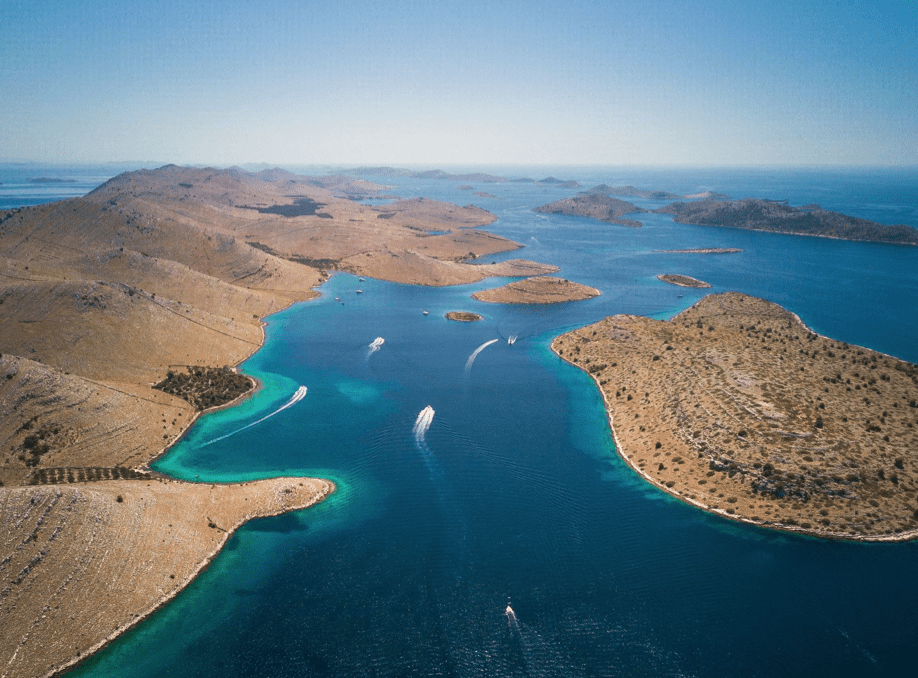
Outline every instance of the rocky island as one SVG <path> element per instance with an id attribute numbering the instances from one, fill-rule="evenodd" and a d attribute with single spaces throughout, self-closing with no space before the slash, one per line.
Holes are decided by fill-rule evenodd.
<path id="1" fill-rule="evenodd" d="M 445 314 L 445 317 L 449 320 L 460 322 L 476 322 L 482 320 L 482 316 L 476 313 L 463 311 L 450 311 Z"/>
<path id="2" fill-rule="evenodd" d="M 659 213 L 672 214 L 677 222 L 720 227 L 767 231 L 799 235 L 817 236 L 851 240 L 914 245 L 918 244 L 918 229 L 904 225 L 889 226 L 863 219 L 821 209 L 818 205 L 810 205 L 798 208 L 788 205 L 786 201 L 776 201 L 749 198 L 727 201 L 708 199 L 695 202 L 676 202 L 654 211 Z"/>
<path id="3" fill-rule="evenodd" d="M 918 366 L 863 348 L 816 335 L 793 314 L 773 303 L 735 293 L 710 295 L 668 322 L 633 316 L 614 316 L 558 337 L 551 346 L 559 356 L 589 372 L 603 393 L 618 453 L 648 481 L 684 501 L 732 519 L 824 537 L 865 540 L 904 540 L 918 537 Z"/>
<path id="4" fill-rule="evenodd" d="M 600 292 L 594 288 L 564 279 L 548 276 L 538 276 L 512 282 L 502 287 L 475 292 L 472 296 L 476 300 L 493 303 L 514 304 L 548 304 L 583 300 L 599 296 Z"/>
<path id="5" fill-rule="evenodd" d="M 662 281 L 678 286 L 696 288 L 709 288 L 712 286 L 708 283 L 694 278 L 693 277 L 679 274 L 661 274 L 656 277 Z"/>

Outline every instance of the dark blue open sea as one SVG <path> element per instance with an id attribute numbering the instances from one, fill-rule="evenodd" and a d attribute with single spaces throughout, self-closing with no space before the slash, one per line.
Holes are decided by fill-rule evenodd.
<path id="1" fill-rule="evenodd" d="M 76 676 L 848 676 L 913 675 L 918 657 L 918 544 L 849 544 L 795 536 L 726 521 L 681 503 L 641 481 L 615 454 L 601 398 L 589 377 L 552 355 L 548 344 L 555 335 L 614 313 L 638 313 L 666 319 L 700 299 L 704 292 L 665 285 L 655 275 L 680 272 L 711 282 L 715 291 L 736 290 L 780 302 L 820 333 L 918 362 L 918 248 L 679 225 L 661 215 L 642 215 L 640 230 L 530 211 L 575 190 L 529 184 L 475 184 L 497 198 L 479 198 L 452 181 L 385 179 L 399 193 L 481 205 L 500 217 L 489 229 L 526 245 L 525 251 L 489 258 L 520 256 L 561 265 L 561 276 L 600 288 L 598 299 L 547 308 L 489 305 L 470 300 L 471 291 L 505 283 L 504 279 L 442 290 L 335 276 L 321 288 L 322 297 L 270 317 L 265 347 L 242 366 L 267 385 L 257 396 L 233 409 L 207 415 L 155 467 L 177 477 L 217 483 L 295 473 L 333 478 L 339 491 L 317 508 L 251 523 L 238 531 L 215 562 L 179 597 L 72 674 Z M 918 226 L 918 170 L 648 170 L 609 168 L 489 168 L 495 173 L 580 179 L 586 187 L 602 182 L 681 192 L 710 189 L 738 197 L 789 199 L 880 221 Z M 280 408 L 301 384 L 310 389 L 303 400 L 266 421 L 208 444 Z M 663 254 L 653 250 L 736 246 L 745 252 L 728 255 Z M 465 325 L 443 319 L 446 310 L 478 311 L 485 321 Z M 427 428 L 416 420 L 427 405 L 435 410 Z M 379 336 L 386 340 L 376 352 L 368 347 Z"/>

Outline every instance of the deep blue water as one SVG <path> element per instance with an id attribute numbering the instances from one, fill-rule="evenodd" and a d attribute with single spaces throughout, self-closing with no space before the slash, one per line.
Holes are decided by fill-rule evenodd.
<path id="1" fill-rule="evenodd" d="M 1 163 L 0 168 L 0 209 L 37 205 L 84 195 L 120 172 L 151 166 L 137 163 L 126 163 L 88 166 L 50 165 L 35 163 Z M 33 179 L 53 179 L 57 181 L 34 182 Z"/>
<path id="2" fill-rule="evenodd" d="M 239 407 L 205 416 L 156 468 L 182 478 L 220 482 L 293 473 L 334 478 L 340 490 L 318 508 L 249 524 L 238 532 L 212 566 L 173 602 L 72 674 L 83 676 L 637 676 L 908 675 L 916 660 L 918 545 L 826 542 L 732 523 L 680 503 L 642 482 L 615 454 L 601 400 L 591 380 L 553 355 L 547 345 L 560 332 L 621 311 L 666 318 L 695 302 L 703 293 L 659 283 L 657 273 L 684 273 L 712 282 L 715 291 L 736 290 L 768 298 L 788 307 L 819 332 L 918 362 L 918 249 L 678 225 L 663 216 L 643 215 L 644 228 L 632 229 L 529 211 L 574 190 L 526 184 L 480 184 L 497 199 L 480 199 L 450 182 L 399 179 L 400 193 L 482 205 L 501 217 L 489 229 L 527 245 L 524 251 L 494 257 L 520 256 L 559 264 L 563 276 L 601 289 L 598 299 L 548 308 L 487 305 L 469 299 L 470 292 L 504 282 L 440 289 L 364 281 L 338 274 L 322 287 L 322 297 L 270 317 L 267 345 L 243 366 L 266 383 L 262 392 Z M 535 168 L 530 176 L 582 177 L 586 187 L 600 181 L 681 192 L 704 189 L 811 203 L 890 223 L 916 224 L 918 173 L 756 172 Z M 301 383 L 310 389 L 304 400 L 262 423 L 205 446 L 282 406 Z M 746 251 L 729 255 L 662 254 L 653 250 L 737 246 Z M 437 412 L 424 438 L 412 434 L 415 419 L 427 404 Z M 483 314 L 480 324 L 450 323 L 442 314 L 461 309 Z M 467 361 L 475 349 L 496 337 L 501 340 L 484 348 L 468 370 Z M 373 354 L 368 345 L 379 335 L 386 340 Z M 504 615 L 509 598 L 517 619 Z"/>

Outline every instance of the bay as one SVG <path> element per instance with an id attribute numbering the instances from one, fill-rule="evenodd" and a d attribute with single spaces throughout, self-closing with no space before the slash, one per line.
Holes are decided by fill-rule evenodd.
<path id="1" fill-rule="evenodd" d="M 505 281 L 442 289 L 363 281 L 339 273 L 321 288 L 322 297 L 270 317 L 266 346 L 242 366 L 266 384 L 258 395 L 238 407 L 205 416 L 156 467 L 178 477 L 210 483 L 297 473 L 330 477 L 340 488 L 330 500 L 308 511 L 253 522 L 240 530 L 210 568 L 173 602 L 72 673 L 93 676 L 377 676 L 900 675 L 913 666 L 918 594 L 911 581 L 918 555 L 916 544 L 864 544 L 824 541 L 735 524 L 692 508 L 645 484 L 620 461 L 612 446 L 603 404 L 590 378 L 554 357 L 547 345 L 556 334 L 618 312 L 668 318 L 709 293 L 735 289 L 784 304 L 818 332 L 918 362 L 918 249 L 675 224 L 663 215 L 641 215 L 645 227 L 633 230 L 577 218 L 534 214 L 531 208 L 574 192 L 552 184 L 480 184 L 496 198 L 477 197 L 449 181 L 388 178 L 401 193 L 482 205 L 500 217 L 489 229 L 525 244 L 526 250 L 488 258 L 524 257 L 559 264 L 561 276 L 599 288 L 601 298 L 549 308 L 487 305 L 470 299 L 470 293 Z M 915 172 L 636 170 L 617 168 L 528 168 L 543 175 L 682 192 L 702 189 L 810 203 L 885 222 L 915 224 Z M 715 286 L 706 292 L 674 288 L 655 279 L 663 272 L 690 274 Z M 656 250 L 737 246 L 743 253 L 724 255 L 668 254 Z M 305 399 L 261 423 L 239 430 L 282 407 L 300 384 L 310 388 Z M 470 310 L 485 316 L 478 324 L 451 323 L 442 316 L 448 310 Z M 423 437 L 414 434 L 417 416 L 430 405 L 435 416 Z M 376 352 L 369 349 L 377 336 L 386 340 Z"/>

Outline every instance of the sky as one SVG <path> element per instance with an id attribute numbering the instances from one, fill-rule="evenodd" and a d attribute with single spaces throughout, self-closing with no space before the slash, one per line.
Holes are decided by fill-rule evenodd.
<path id="1" fill-rule="evenodd" d="M 837 166 L 918 165 L 918 3 L 913 0 L 757 0 L 607 1 L 567 0 L 422 0 L 252 1 L 0 0 L 0 160 L 69 163 L 145 161 L 224 165 L 252 162 L 283 164 L 526 165 L 832 165 Z"/>

